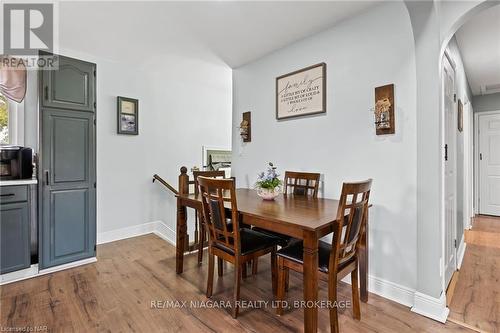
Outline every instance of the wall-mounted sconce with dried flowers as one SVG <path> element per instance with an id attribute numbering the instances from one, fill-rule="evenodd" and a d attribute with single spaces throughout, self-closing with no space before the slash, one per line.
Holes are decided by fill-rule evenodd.
<path id="1" fill-rule="evenodd" d="M 389 85 L 383 86 L 375 88 L 375 106 L 374 111 L 375 119 L 376 135 L 390 134 L 395 134 L 394 99 L 394 84 Z"/>
<path id="2" fill-rule="evenodd" d="M 249 112 L 244 112 L 242 121 L 241 121 L 239 129 L 240 129 L 240 135 L 242 138 L 243 142 L 251 142 L 251 113 Z"/>

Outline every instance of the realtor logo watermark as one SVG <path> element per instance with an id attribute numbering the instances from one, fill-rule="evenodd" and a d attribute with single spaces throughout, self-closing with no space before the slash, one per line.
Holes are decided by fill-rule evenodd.
<path id="1" fill-rule="evenodd" d="M 2 3 L 3 19 L 3 37 L 2 64 L 15 69 L 21 62 L 27 69 L 55 69 L 57 65 L 56 57 L 51 54 L 57 51 L 57 40 L 56 3 L 48 2 L 24 3 L 17 2 L 15 3 Z M 39 51 L 45 51 L 43 55 L 39 55 Z"/>

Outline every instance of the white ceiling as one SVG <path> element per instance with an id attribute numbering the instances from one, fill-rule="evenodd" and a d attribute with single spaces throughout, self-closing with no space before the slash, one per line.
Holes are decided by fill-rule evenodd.
<path id="1" fill-rule="evenodd" d="M 472 91 L 473 95 L 479 95 L 491 93 L 500 92 L 500 4 L 480 13 L 462 26 L 456 33 L 456 38 L 463 60 L 469 84 Z M 487 90 L 487 86 L 498 86 L 497 89 L 493 89 Z"/>
<path id="2" fill-rule="evenodd" d="M 236 2 L 220 1 L 194 2 L 60 2 L 59 13 L 60 43 L 63 47 L 119 61 L 135 61 L 141 58 L 156 58 L 162 55 L 170 55 L 198 57 L 205 60 L 210 58 L 235 68 L 259 58 L 288 44 L 326 29 L 375 5 L 375 1 L 318 1 Z"/>

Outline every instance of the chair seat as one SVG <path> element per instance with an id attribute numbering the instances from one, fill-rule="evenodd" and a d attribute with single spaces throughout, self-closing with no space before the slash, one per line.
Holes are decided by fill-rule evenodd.
<path id="1" fill-rule="evenodd" d="M 278 245 L 278 238 L 271 236 L 249 229 L 245 228 L 241 228 L 240 231 L 241 255 L 247 255 L 257 251 L 272 247 Z M 225 246 L 217 242 L 214 246 L 230 254 L 234 255 L 234 251 L 232 249 Z"/>
<path id="2" fill-rule="evenodd" d="M 252 230 L 256 231 L 269 236 L 274 237 L 278 240 L 278 244 L 282 247 L 284 247 L 288 245 L 295 240 L 298 241 L 298 240 L 290 236 L 285 235 L 275 232 L 264 229 L 257 227 L 253 227 Z"/>
<path id="3" fill-rule="evenodd" d="M 288 246 L 281 249 L 277 252 L 277 255 L 297 263 L 303 264 L 303 241 L 299 241 L 293 243 Z M 329 262 L 331 250 L 331 245 L 328 243 L 323 241 L 319 241 L 318 254 L 318 266 L 319 270 L 327 274 L 329 270 Z M 339 271 L 352 262 L 352 260 L 347 260 L 339 264 Z"/>

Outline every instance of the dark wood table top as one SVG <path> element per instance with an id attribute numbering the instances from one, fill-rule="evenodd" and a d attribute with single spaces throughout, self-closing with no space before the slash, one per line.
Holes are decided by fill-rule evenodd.
<path id="1" fill-rule="evenodd" d="M 258 196 L 255 190 L 249 189 L 236 189 L 236 193 L 238 210 L 241 214 L 257 218 L 262 218 L 274 222 L 290 226 L 304 230 L 317 231 L 335 223 L 339 201 L 334 199 L 314 198 L 307 198 L 302 196 L 286 195 L 280 195 L 273 201 L 268 201 L 264 200 Z M 179 194 L 178 197 L 193 201 L 201 202 L 200 195 L 191 194 L 185 195 Z"/>

